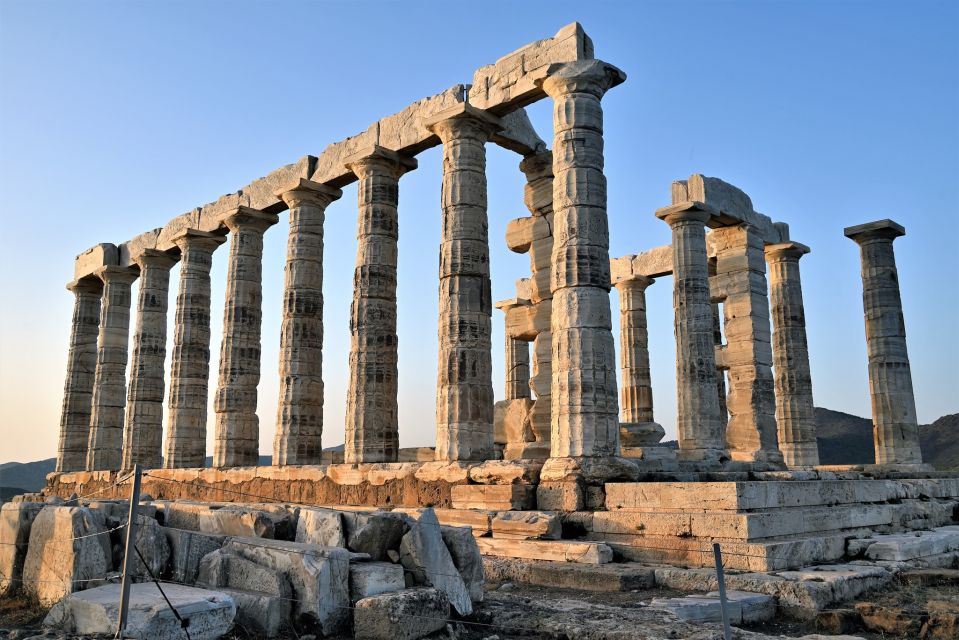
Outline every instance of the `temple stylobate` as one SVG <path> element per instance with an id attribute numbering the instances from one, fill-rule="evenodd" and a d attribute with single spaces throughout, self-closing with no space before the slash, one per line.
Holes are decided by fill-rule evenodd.
<path id="1" fill-rule="evenodd" d="M 100 244 L 78 255 L 70 284 L 75 300 L 56 471 L 111 471 L 133 467 L 197 468 L 203 466 L 208 430 L 214 435 L 213 466 L 224 469 L 257 465 L 259 435 L 258 382 L 276 370 L 280 387 L 273 466 L 439 462 L 463 467 L 492 460 L 538 460 L 540 500 L 564 502 L 571 478 L 614 479 L 642 471 L 811 468 L 819 465 L 799 263 L 810 249 L 790 238 L 788 226 L 756 211 L 747 193 L 721 180 L 696 174 L 671 184 L 671 200 L 652 213 L 670 227 L 672 244 L 610 260 L 603 108 L 627 74 L 594 56 L 592 42 L 576 22 L 477 71 L 471 83 L 425 98 L 345 139 L 125 242 Z M 417 169 L 416 154 L 441 145 L 444 171 L 437 178 L 442 235 L 439 240 L 435 448 L 401 450 L 398 412 L 397 251 L 403 220 L 398 204 L 404 175 Z M 845 230 L 861 246 L 877 463 L 918 468 L 922 466 L 898 285 L 885 276 L 895 271 L 891 240 L 905 231 L 890 220 Z M 349 372 L 346 425 L 323 425 L 323 262 L 325 210 L 351 182 L 358 182 L 357 225 L 349 362 L 335 367 Z M 515 152 L 526 181 L 524 203 L 530 214 L 508 223 L 507 247 L 530 256 L 530 269 L 517 283 L 515 297 L 495 304 L 491 296 L 485 150 L 491 143 Z M 664 429 L 654 420 L 645 291 L 666 276 L 672 278 L 679 449 L 663 446 Z M 282 309 L 262 307 L 263 240 L 285 216 L 289 221 Z M 499 402 L 492 381 L 492 322 L 505 321 L 506 390 Z M 282 315 L 278 370 L 260 360 L 262 317 Z M 523 108 L 539 99 L 553 102 L 552 149 L 535 132 Z M 210 316 L 223 312 L 220 362 L 210 364 Z M 321 437 L 331 429 L 344 431 L 343 460 L 322 452 Z M 230 255 L 226 274 L 212 273 L 212 255 L 223 244 Z M 212 277 L 227 278 L 222 311 L 209 294 Z M 610 295 L 614 288 L 619 298 L 620 332 L 614 336 Z M 208 420 L 211 365 L 217 372 L 212 421 Z M 176 293 L 170 292 L 170 268 L 180 262 Z M 169 346 L 166 325 L 169 306 L 175 321 Z M 163 371 L 166 351 L 171 352 L 171 371 Z M 139 296 L 131 300 L 131 285 L 139 280 Z"/>

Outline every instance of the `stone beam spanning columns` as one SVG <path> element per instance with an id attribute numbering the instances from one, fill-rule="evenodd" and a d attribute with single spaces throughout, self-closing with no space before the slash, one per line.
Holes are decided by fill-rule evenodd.
<path id="1" fill-rule="evenodd" d="M 220 353 L 219 382 L 214 401 L 216 418 L 213 467 L 255 466 L 258 461 L 259 424 L 256 412 L 258 383 L 260 378 L 261 327 L 262 307 L 262 264 L 263 234 L 269 227 L 278 222 L 278 215 L 240 206 L 221 220 L 231 232 L 229 264 L 224 309 L 223 335 Z"/>
<path id="2" fill-rule="evenodd" d="M 116 470 L 120 468 L 121 462 L 125 399 L 125 377 L 128 354 L 129 320 L 131 301 L 131 285 L 137 278 L 137 272 L 128 268 L 113 266 L 103 266 L 95 272 L 103 283 L 103 291 L 95 375 L 92 397 L 92 406 L 86 468 L 88 471 L 101 470 Z"/>
<path id="3" fill-rule="evenodd" d="M 606 185 L 604 173 L 602 98 L 607 90 L 625 81 L 625 73 L 599 59 L 551 66 L 540 87 L 553 99 L 553 186 L 554 236 L 551 266 L 552 393 L 551 454 L 552 458 L 614 456 L 619 450 L 619 429 L 614 347 L 609 299 L 610 275 Z"/>
<path id="4" fill-rule="evenodd" d="M 436 460 L 484 460 L 493 458 L 493 402 L 491 348 L 491 287 L 489 271 L 489 256 L 485 143 L 502 125 L 500 119 L 467 104 L 461 104 L 438 115 L 424 123 L 443 143 L 442 228 L 439 275 L 439 360 L 438 364 Z"/>
<path id="5" fill-rule="evenodd" d="M 710 299 L 709 268 L 706 248 L 705 225 L 717 213 L 701 203 L 687 202 L 659 209 L 655 214 L 670 225 L 672 232 L 672 256 L 674 320 L 677 356 L 677 426 L 679 445 L 678 456 L 680 460 L 697 460 L 718 461 L 726 457 L 724 431 L 720 422 L 712 310 Z"/>
<path id="6" fill-rule="evenodd" d="M 399 179 L 405 172 L 417 168 L 416 160 L 375 145 L 348 160 L 347 165 L 359 178 L 358 193 L 357 255 L 350 327 L 351 331 L 350 372 L 347 400 L 344 462 L 349 463 L 397 462 L 399 447 L 398 418 L 398 353 L 396 288 L 397 284 L 398 201 Z"/>
<path id="7" fill-rule="evenodd" d="M 226 237 L 192 229 L 184 229 L 171 240 L 180 251 L 180 272 L 175 314 L 174 334 L 171 352 L 171 368 L 167 430 L 164 448 L 164 468 L 192 468 L 203 467 L 205 462 L 210 350 L 210 321 L 211 307 L 210 278 L 213 251 L 226 241 Z"/>
<path id="8" fill-rule="evenodd" d="M 301 179 L 276 193 L 289 207 L 289 232 L 285 273 L 279 361 L 279 398 L 273 452 L 273 465 L 319 464 L 322 449 L 324 389 L 322 375 L 323 322 L 323 264 L 325 209 L 343 194 L 339 189 Z"/>
<path id="9" fill-rule="evenodd" d="M 905 227 L 886 219 L 846 228 L 843 233 L 860 246 L 862 267 L 863 299 L 869 366 L 869 377 L 874 429 L 875 460 L 877 464 L 904 465 L 922 465 L 915 404 L 898 277 L 893 246 L 894 239 L 905 234 Z"/>
<path id="10" fill-rule="evenodd" d="M 87 278 L 67 284 L 67 289 L 75 295 L 67 368 L 61 417 L 56 472 L 80 471 L 85 470 L 90 426 L 92 396 L 97 358 L 97 338 L 99 330 L 100 312 L 103 282 L 96 278 Z"/>
<path id="11" fill-rule="evenodd" d="M 161 455 L 164 387 L 164 365 L 166 346 L 169 272 L 176 261 L 175 257 L 156 249 L 146 249 L 133 260 L 140 268 L 140 282 L 137 306 L 137 323 L 133 341 L 123 445 L 122 469 L 132 469 L 136 463 L 145 469 L 158 468 L 163 464 Z"/>
<path id="12" fill-rule="evenodd" d="M 819 464 L 814 408 L 799 264 L 800 258 L 809 252 L 809 248 L 795 241 L 765 246 L 765 255 L 769 270 L 770 304 L 773 325 L 772 348 L 776 395 L 776 416 L 780 449 L 788 467 L 811 467 Z"/>

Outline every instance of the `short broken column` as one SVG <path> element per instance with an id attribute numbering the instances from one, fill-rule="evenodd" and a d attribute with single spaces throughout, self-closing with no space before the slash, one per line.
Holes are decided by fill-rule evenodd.
<path id="1" fill-rule="evenodd" d="M 226 241 L 225 237 L 193 229 L 185 229 L 171 240 L 180 250 L 180 274 L 174 321 L 174 333 L 171 351 L 170 382 L 167 430 L 164 447 L 164 468 L 197 468 L 205 465 L 210 349 L 211 284 L 210 279 L 213 251 Z"/>
<path id="2" fill-rule="evenodd" d="M 491 322 L 492 308 L 489 257 L 485 142 L 503 126 L 498 118 L 464 103 L 436 115 L 425 124 L 443 142 L 442 225 L 439 274 L 439 343 L 436 427 L 436 460 L 484 460 L 493 458 L 493 401 L 491 347 Z"/>
<path id="3" fill-rule="evenodd" d="M 300 178 L 296 183 L 276 192 L 289 208 L 289 231 L 285 272 L 279 360 L 279 396 L 272 462 L 276 465 L 319 464 L 322 450 L 321 440 L 323 428 L 324 385 L 322 376 L 323 320 L 323 260 L 325 211 L 329 204 L 343 194 L 339 189 Z"/>
<path id="4" fill-rule="evenodd" d="M 726 457 L 724 432 L 720 421 L 713 325 L 713 311 L 710 299 L 709 269 L 706 246 L 705 225 L 716 213 L 699 203 L 687 202 L 659 209 L 655 214 L 670 225 L 672 232 L 672 244 L 673 296 L 677 367 L 677 428 L 679 447 L 677 454 L 680 460 L 718 461 Z"/>
<path id="5" fill-rule="evenodd" d="M 344 454 L 345 463 L 397 462 L 399 447 L 398 418 L 398 352 L 396 287 L 397 283 L 399 177 L 418 166 L 416 161 L 379 146 L 360 152 L 346 163 L 359 180 L 358 195 L 357 254 L 350 325 L 351 335 Z"/>
<path id="6" fill-rule="evenodd" d="M 776 396 L 776 417 L 780 448 L 786 464 L 791 467 L 811 467 L 819 464 L 813 396 L 799 265 L 800 258 L 809 252 L 809 248 L 795 241 L 765 246 L 765 255 L 769 270 L 770 302 L 773 329 L 772 338 L 773 366 Z"/>
<path id="7" fill-rule="evenodd" d="M 860 246 L 862 267 L 863 299 L 869 368 L 869 378 L 874 430 L 875 460 L 877 464 L 902 465 L 922 465 L 918 426 L 898 277 L 893 246 L 894 239 L 906 234 L 904 227 L 891 220 L 885 219 L 861 225 L 846 228 L 843 233 Z"/>
<path id="8" fill-rule="evenodd" d="M 261 327 L 262 309 L 262 256 L 264 231 L 278 222 L 278 215 L 246 207 L 239 207 L 221 220 L 230 230 L 230 251 L 224 310 L 223 335 L 220 352 L 219 381 L 214 402 L 216 418 L 213 467 L 255 466 L 259 458 L 259 427 L 257 413 L 257 388 L 260 377 Z"/>
<path id="9" fill-rule="evenodd" d="M 85 470 L 90 426 L 92 396 L 97 358 L 97 340 L 99 329 L 101 301 L 103 283 L 99 278 L 90 277 L 68 283 L 67 289 L 75 295 L 69 346 L 69 351 L 62 407 L 56 471 L 61 473 Z"/>
<path id="10" fill-rule="evenodd" d="M 164 363 L 166 352 L 168 293 L 170 268 L 177 262 L 175 257 L 157 249 L 146 249 L 132 260 L 140 267 L 140 280 L 137 307 L 137 323 L 133 338 L 123 446 L 122 469 L 133 469 L 135 463 L 146 469 L 159 468 L 162 464 L 162 435 L 164 387 Z"/>
<path id="11" fill-rule="evenodd" d="M 129 268 L 116 266 L 103 266 L 94 273 L 104 282 L 93 393 L 86 471 L 120 469 L 126 394 L 125 374 L 128 356 L 129 322 L 131 299 L 131 285 L 137 278 L 137 272 Z"/>

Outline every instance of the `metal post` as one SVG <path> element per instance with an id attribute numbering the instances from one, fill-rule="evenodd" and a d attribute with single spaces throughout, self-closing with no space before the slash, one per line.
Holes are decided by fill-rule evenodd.
<path id="1" fill-rule="evenodd" d="M 141 470 L 139 464 L 135 464 L 133 472 L 133 484 L 130 499 L 124 554 L 120 605 L 118 626 L 115 638 L 122 638 L 126 624 L 128 612 L 131 579 L 130 573 L 136 554 L 131 551 L 135 550 L 137 514 L 141 482 Z"/>
<path id="2" fill-rule="evenodd" d="M 725 581 L 721 555 L 720 544 L 714 542 L 713 547 L 714 557 L 717 575 L 718 586 L 722 616 L 724 640 L 731 640 L 731 631 L 727 606 L 727 602 Z"/>

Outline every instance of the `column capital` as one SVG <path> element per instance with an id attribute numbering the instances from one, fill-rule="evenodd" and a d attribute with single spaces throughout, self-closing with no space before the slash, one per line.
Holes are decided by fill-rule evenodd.
<path id="1" fill-rule="evenodd" d="M 655 279 L 641 274 L 630 274 L 615 279 L 612 283 L 614 287 L 621 291 L 630 289 L 643 291 L 650 286 L 655 283 Z"/>
<path id="2" fill-rule="evenodd" d="M 277 223 L 279 219 L 277 214 L 269 213 L 248 207 L 241 206 L 225 214 L 220 220 L 231 232 L 236 233 L 242 231 L 250 231 L 262 233 L 271 226 Z"/>
<path id="3" fill-rule="evenodd" d="M 274 191 L 274 195 L 282 200 L 290 209 L 303 204 L 316 206 L 325 209 L 328 205 L 342 196 L 342 191 L 337 188 L 302 178 L 296 180 Z"/>
<path id="4" fill-rule="evenodd" d="M 140 267 L 141 271 L 147 267 L 162 269 L 170 269 L 178 261 L 177 257 L 161 250 L 153 249 L 144 249 L 141 253 L 131 260 Z"/>
<path id="5" fill-rule="evenodd" d="M 212 252 L 219 246 L 227 241 L 225 236 L 202 231 L 196 229 L 188 228 L 179 232 L 170 239 L 183 253 L 188 247 L 207 249 Z"/>
<path id="6" fill-rule="evenodd" d="M 94 271 L 94 275 L 104 282 L 104 284 L 110 283 L 127 284 L 132 284 L 138 277 L 138 270 L 127 267 L 122 267 L 110 265 L 98 268 Z"/>
<path id="7" fill-rule="evenodd" d="M 545 78 L 537 81 L 545 93 L 554 99 L 558 97 L 572 93 L 589 93 L 601 99 L 607 90 L 624 82 L 626 78 L 626 73 L 615 66 L 596 59 L 554 64 L 548 68 Z"/>
<path id="8" fill-rule="evenodd" d="M 96 277 L 85 277 L 78 280 L 74 280 L 66 284 L 66 289 L 76 295 L 85 294 L 93 294 L 100 295 L 102 292 L 103 282 Z"/>
<path id="9" fill-rule="evenodd" d="M 885 239 L 892 240 L 906 234 L 905 228 L 901 225 L 889 219 L 883 219 L 872 222 L 845 228 L 844 235 L 859 244 L 877 239 Z"/>
<path id="10" fill-rule="evenodd" d="M 379 173 L 390 175 L 396 180 L 405 173 L 417 169 L 418 163 L 415 158 L 401 154 L 397 152 L 379 145 L 372 145 L 353 154 L 344 161 L 344 165 L 360 179 Z"/>
<path id="11" fill-rule="evenodd" d="M 711 220 L 719 217 L 720 212 L 704 203 L 696 201 L 687 201 L 657 209 L 655 213 L 656 217 L 663 220 L 672 227 L 680 223 L 699 222 L 705 225 Z"/>
<path id="12" fill-rule="evenodd" d="M 792 261 L 797 261 L 804 255 L 810 252 L 810 248 L 800 243 L 790 242 L 768 245 L 765 246 L 765 254 L 767 262 Z"/>
<path id="13" fill-rule="evenodd" d="M 425 128 L 439 137 L 444 144 L 453 139 L 469 136 L 474 137 L 482 137 L 485 141 L 491 134 L 504 129 L 503 121 L 487 111 L 474 107 L 468 103 L 460 103 L 450 108 L 445 109 L 433 115 L 422 123 Z"/>
<path id="14" fill-rule="evenodd" d="M 505 313 L 514 308 L 525 306 L 531 306 L 531 301 L 523 298 L 512 298 L 499 301 L 494 304 L 496 308 L 501 310 Z"/>

